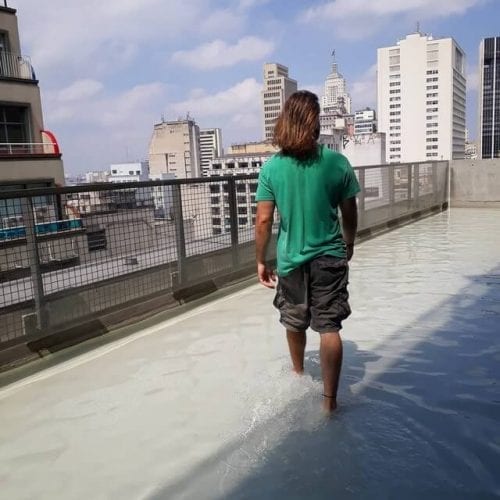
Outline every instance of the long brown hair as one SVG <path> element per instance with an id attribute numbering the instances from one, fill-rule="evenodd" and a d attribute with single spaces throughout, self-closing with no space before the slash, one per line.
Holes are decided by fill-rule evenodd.
<path id="1" fill-rule="evenodd" d="M 277 120 L 274 130 L 273 144 L 280 148 L 282 154 L 293 157 L 299 160 L 305 160 L 310 159 L 317 154 L 317 141 L 320 133 L 319 122 L 320 107 L 317 95 L 308 91 L 304 90 L 293 93 L 286 102 L 283 110 Z"/>

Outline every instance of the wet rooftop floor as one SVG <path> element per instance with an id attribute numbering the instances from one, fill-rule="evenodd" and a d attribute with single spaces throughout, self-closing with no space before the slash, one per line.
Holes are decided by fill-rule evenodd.
<path id="1" fill-rule="evenodd" d="M 352 314 L 343 331 L 345 354 L 338 412 L 329 420 L 320 413 L 321 392 L 317 334 L 309 332 L 305 377 L 291 375 L 283 330 L 272 307 L 272 292 L 256 285 L 208 303 L 182 315 L 67 360 L 0 389 L 0 471 L 1 497 L 8 499 L 250 499 L 437 498 L 496 498 L 500 497 L 500 247 L 500 210 L 456 209 L 417 222 L 358 245 L 351 267 L 350 283 Z"/>

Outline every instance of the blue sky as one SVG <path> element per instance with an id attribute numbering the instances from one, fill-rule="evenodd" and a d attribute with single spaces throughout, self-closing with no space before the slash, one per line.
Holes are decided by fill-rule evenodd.
<path id="1" fill-rule="evenodd" d="M 9 6 L 17 8 L 23 52 L 31 57 L 40 82 L 46 128 L 56 133 L 62 148 L 66 171 L 72 173 L 108 169 L 110 163 L 145 158 L 154 123 L 191 114 L 201 127 L 222 127 L 224 145 L 261 138 L 260 94 L 263 62 L 279 62 L 289 67 L 291 77 L 298 80 L 299 87 L 320 92 L 331 63 L 330 52 L 335 48 L 340 69 L 346 78 L 355 109 L 376 105 L 375 72 L 377 47 L 390 45 L 414 30 L 418 20 L 422 31 L 438 37 L 454 37 L 467 54 L 468 90 L 468 127 L 472 138 L 476 137 L 478 45 L 482 37 L 500 35 L 500 0 L 139 0 L 90 0 L 82 1 L 53 0 L 42 8 L 38 0 L 9 0 Z"/>

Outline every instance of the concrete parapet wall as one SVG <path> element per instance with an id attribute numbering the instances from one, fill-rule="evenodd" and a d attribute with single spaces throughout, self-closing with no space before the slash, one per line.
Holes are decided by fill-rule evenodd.
<path id="1" fill-rule="evenodd" d="M 493 159 L 491 160 L 455 160 L 450 162 L 451 168 L 451 207 L 500 207 L 500 159 Z"/>

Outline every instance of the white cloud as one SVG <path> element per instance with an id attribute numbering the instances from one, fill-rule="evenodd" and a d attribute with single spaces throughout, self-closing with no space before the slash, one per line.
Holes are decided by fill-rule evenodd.
<path id="1" fill-rule="evenodd" d="M 230 45 L 221 40 L 217 40 L 207 43 L 188 51 L 179 51 L 173 54 L 172 59 L 174 62 L 199 69 L 206 70 L 232 66 L 240 62 L 247 61 L 257 61 L 264 58 L 273 52 L 274 48 L 274 43 L 253 36 L 249 36 L 240 39 L 236 44 Z"/>
<path id="2" fill-rule="evenodd" d="M 197 96 L 192 95 L 190 99 L 175 103 L 170 106 L 169 112 L 175 116 L 184 116 L 189 112 L 201 126 L 210 127 L 221 127 L 223 130 L 225 143 L 243 140 L 258 139 L 261 135 L 261 95 L 262 85 L 253 78 L 248 78 L 227 89 L 211 94 L 198 92 Z"/>
<path id="3" fill-rule="evenodd" d="M 161 103 L 165 103 L 167 96 L 167 87 L 159 81 L 135 86 L 113 95 L 100 88 L 96 94 L 81 92 L 74 92 L 71 99 L 66 98 L 71 92 L 50 91 L 43 93 L 46 124 L 57 136 L 62 148 L 65 168 L 68 172 L 84 171 L 107 168 L 110 163 L 126 159 L 125 151 L 129 153 L 132 159 L 144 158 L 147 153 L 147 149 L 153 125 L 161 119 Z M 84 88 L 79 80 L 63 90 Z M 94 85 L 95 90 L 99 85 Z"/>
<path id="4" fill-rule="evenodd" d="M 64 88 L 59 91 L 58 97 L 60 101 L 65 102 L 79 100 L 83 98 L 88 98 L 93 96 L 97 94 L 103 88 L 103 84 L 98 81 L 90 79 L 81 79 Z"/>
<path id="5" fill-rule="evenodd" d="M 376 104 L 377 98 L 376 94 L 377 84 L 376 80 L 377 76 L 377 64 L 373 64 L 356 80 L 351 84 L 350 91 L 353 110 L 358 110 L 367 107 L 376 108 Z"/>
<path id="6" fill-rule="evenodd" d="M 378 0 L 334 0 L 314 7 L 310 7 L 301 14 L 300 19 L 305 22 L 335 23 L 335 29 L 339 36 L 349 39 L 363 38 L 378 31 L 401 16 L 410 20 L 423 20 L 463 14 L 469 9 L 484 1 L 482 0 Z"/>
<path id="7" fill-rule="evenodd" d="M 477 66 L 474 66 L 467 75 L 467 91 L 471 91 L 475 92 L 478 90 L 479 86 L 479 71 Z"/>
<path id="8" fill-rule="evenodd" d="M 187 100 L 176 103 L 172 105 L 172 109 L 179 114 L 184 115 L 188 112 L 195 117 L 207 117 L 228 116 L 243 112 L 250 112 L 260 111 L 261 94 L 262 85 L 253 78 L 249 78 L 244 80 L 225 90 L 210 94 L 205 93 L 202 95 L 194 96 Z"/>

